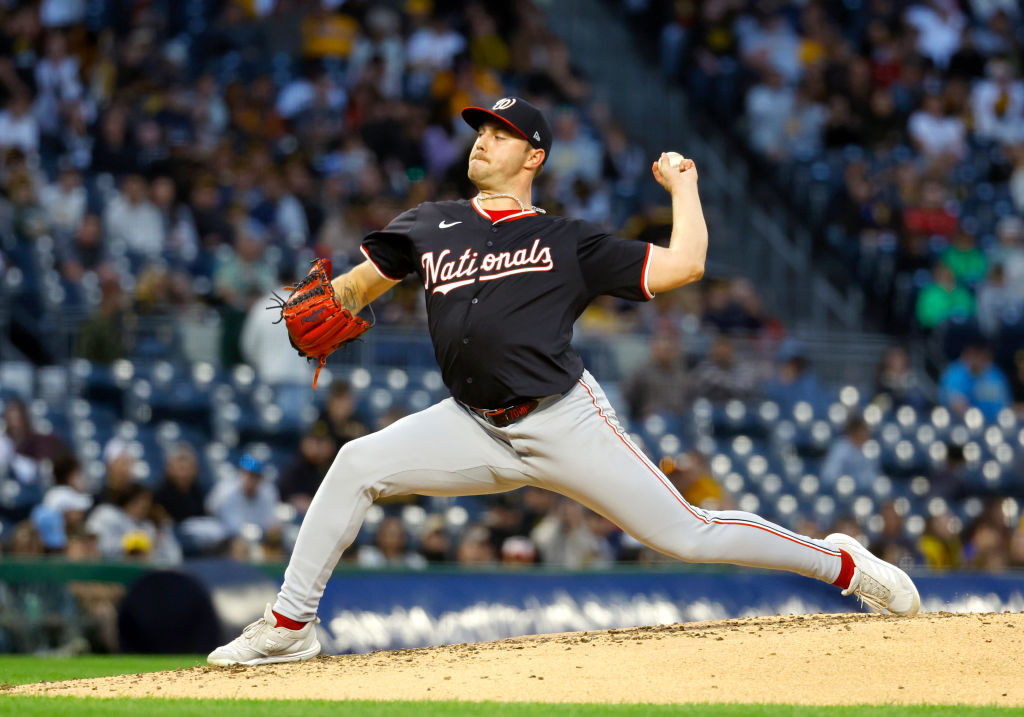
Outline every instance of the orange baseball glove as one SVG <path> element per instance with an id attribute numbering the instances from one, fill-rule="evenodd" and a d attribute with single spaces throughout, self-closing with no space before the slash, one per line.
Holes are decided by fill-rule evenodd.
<path id="1" fill-rule="evenodd" d="M 354 315 L 342 306 L 331 284 L 331 259 L 318 257 L 312 264 L 307 276 L 295 286 L 284 287 L 290 294 L 287 300 L 282 300 L 279 306 L 267 307 L 271 309 L 281 308 L 281 319 L 285 322 L 292 346 L 298 351 L 299 355 L 318 362 L 312 387 L 316 389 L 320 369 L 325 365 L 327 357 L 340 346 L 356 339 L 371 327 L 370 323 Z"/>

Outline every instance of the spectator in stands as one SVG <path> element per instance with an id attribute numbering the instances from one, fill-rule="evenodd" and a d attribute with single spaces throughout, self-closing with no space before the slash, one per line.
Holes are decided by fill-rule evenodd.
<path id="1" fill-rule="evenodd" d="M 292 349 L 284 322 L 275 323 L 266 308 L 275 304 L 274 292 L 282 293 L 278 287 L 269 291 L 252 303 L 242 325 L 239 340 L 241 358 L 254 369 L 260 382 L 276 389 L 275 403 L 282 409 L 282 420 L 292 423 L 300 420 L 302 411 L 310 402 L 312 374 L 308 362 Z"/>
<path id="2" fill-rule="evenodd" d="M 916 48 L 919 53 L 930 60 L 939 68 L 947 67 L 953 55 L 959 48 L 962 31 L 966 24 L 966 17 L 955 2 L 948 0 L 923 0 L 910 5 L 904 16 L 904 21 L 916 31 Z"/>
<path id="3" fill-rule="evenodd" d="M 971 103 L 973 115 L 973 131 L 977 138 L 996 142 L 1009 146 L 1019 145 L 1024 138 L 1024 127 L 1021 122 L 1021 118 L 1024 114 L 1024 83 L 1015 77 L 1013 69 L 1009 61 L 1003 58 L 994 58 L 988 61 L 985 70 L 986 77 L 975 83 L 971 96 Z"/>
<path id="4" fill-rule="evenodd" d="M 614 562 L 614 555 L 608 541 L 593 532 L 587 522 L 583 506 L 569 499 L 562 499 L 554 512 L 546 516 L 531 532 L 529 537 L 536 546 L 544 562 L 571 569 L 583 567 L 599 567 L 606 566 Z"/>
<path id="5" fill-rule="evenodd" d="M 1006 284 L 1017 296 L 1020 300 L 1024 301 L 1024 219 L 1015 215 L 1009 215 L 999 220 L 996 227 L 998 244 L 989 250 L 990 259 L 992 264 L 1002 267 Z M 1021 156 L 1024 157 L 1024 145 L 1022 145 Z"/>
<path id="6" fill-rule="evenodd" d="M 111 502 L 100 503 L 90 514 L 86 522 L 86 530 L 98 536 L 98 547 L 101 555 L 105 558 L 138 557 L 154 563 L 173 564 L 181 562 L 181 551 L 168 524 L 157 526 L 152 519 L 152 493 L 139 483 L 132 483 Z"/>
<path id="7" fill-rule="evenodd" d="M 574 180 L 581 179 L 587 182 L 596 182 L 600 177 L 602 171 L 603 151 L 601 145 L 585 132 L 575 111 L 568 109 L 560 110 L 555 117 L 551 167 L 547 168 L 558 181 L 560 194 L 564 197 L 568 195 Z"/>
<path id="8" fill-rule="evenodd" d="M 401 95 L 403 81 L 405 49 L 400 33 L 402 19 L 392 8 L 376 6 L 369 10 L 365 19 L 368 35 L 360 35 L 355 41 L 348 63 L 348 85 L 352 87 L 359 85 L 372 61 L 380 60 L 380 71 L 373 86 L 384 98 L 395 99 Z"/>
<path id="9" fill-rule="evenodd" d="M 795 95 L 792 89 L 786 85 L 780 72 L 772 68 L 764 69 L 761 83 L 753 87 L 748 93 L 746 103 L 746 118 L 751 146 L 761 154 L 771 158 L 780 159 L 784 157 L 784 149 L 786 125 L 795 108 Z"/>
<path id="10" fill-rule="evenodd" d="M 188 519 L 205 515 L 204 504 L 204 492 L 199 482 L 199 465 L 195 450 L 189 443 L 179 442 L 168 448 L 163 478 L 154 492 L 154 502 L 164 510 L 175 523 L 180 523 Z"/>
<path id="11" fill-rule="evenodd" d="M 311 501 L 337 453 L 338 447 L 325 422 L 317 420 L 310 428 L 300 442 L 298 455 L 284 472 L 279 482 L 280 498 L 294 507 L 303 516 L 308 509 Z"/>
<path id="12" fill-rule="evenodd" d="M 743 278 L 727 281 L 714 282 L 708 291 L 707 306 L 702 318 L 705 323 L 722 333 L 743 332 L 755 332 L 764 329 L 775 329 L 763 315 L 763 309 L 751 283 Z"/>
<path id="13" fill-rule="evenodd" d="M 922 108 L 911 115 L 908 122 L 908 133 L 915 146 L 926 158 L 949 162 L 956 162 L 967 154 L 966 128 L 964 123 L 960 118 L 947 115 L 943 95 L 935 91 L 925 96 Z"/>
<path id="14" fill-rule="evenodd" d="M 74 166 L 67 164 L 61 170 L 57 181 L 40 189 L 40 204 L 46 212 L 52 230 L 62 237 L 71 236 L 79 227 L 86 212 L 87 204 L 87 193 L 82 184 L 81 175 Z"/>
<path id="15" fill-rule="evenodd" d="M 962 566 L 964 561 L 963 554 L 963 547 L 955 523 L 955 517 L 947 511 L 928 518 L 925 531 L 918 540 L 917 547 L 927 566 L 934 569 L 954 569 Z"/>
<path id="16" fill-rule="evenodd" d="M 420 25 L 409 37 L 405 50 L 406 62 L 411 74 L 409 80 L 412 85 L 411 91 L 414 96 L 427 89 L 426 84 L 437 71 L 452 69 L 454 58 L 467 47 L 465 38 L 451 27 L 443 13 L 437 12 L 428 20 Z"/>
<path id="17" fill-rule="evenodd" d="M 987 281 L 977 289 L 977 317 L 980 330 L 988 339 L 996 339 L 1002 327 L 1004 318 L 1011 321 L 1020 320 L 1024 308 L 1024 297 L 1018 287 L 1012 287 L 1007 283 L 1003 266 L 997 264 L 993 266 L 989 272 Z"/>
<path id="18" fill-rule="evenodd" d="M 749 15 L 736 25 L 739 38 L 739 50 L 744 60 L 753 67 L 772 68 L 785 82 L 795 82 L 801 73 L 800 60 L 800 39 L 784 13 L 778 10 L 764 9 L 751 18 Z"/>
<path id="19" fill-rule="evenodd" d="M 329 432 L 338 448 L 342 447 L 349 441 L 362 436 L 366 434 L 367 430 L 365 423 L 357 414 L 355 397 L 348 382 L 342 379 L 336 379 L 332 383 L 323 409 L 318 420 L 325 423 Z"/>
<path id="20" fill-rule="evenodd" d="M 953 237 L 959 225 L 958 218 L 952 212 L 948 205 L 949 189 L 943 182 L 934 177 L 926 177 L 921 185 L 919 198 L 908 198 L 909 202 L 903 213 L 904 230 L 909 235 L 908 239 L 921 238 L 926 239 L 932 236 Z M 910 181 L 917 181 L 921 178 L 910 172 Z"/>
<path id="21" fill-rule="evenodd" d="M 786 338 L 781 344 L 776 356 L 776 375 L 765 385 L 765 396 L 778 404 L 783 414 L 790 414 L 797 402 L 807 402 L 818 416 L 825 411 L 826 397 L 825 391 L 810 366 L 804 344 L 796 338 Z"/>
<path id="22" fill-rule="evenodd" d="M 9 542 L 8 555 L 22 557 L 38 557 L 45 554 L 45 546 L 33 522 L 26 519 L 16 524 Z"/>
<path id="23" fill-rule="evenodd" d="M 261 536 L 277 526 L 276 509 L 279 501 L 277 488 L 264 478 L 265 464 L 248 453 L 243 455 L 239 463 L 237 477 L 220 480 L 209 493 L 206 504 L 207 511 L 218 518 L 225 527 L 229 535 L 239 535 L 248 530 L 247 526 L 254 526 Z"/>
<path id="24" fill-rule="evenodd" d="M 159 210 L 149 199 L 149 189 L 147 181 L 141 174 L 131 173 L 123 179 L 120 193 L 114 195 L 104 210 L 103 219 L 105 230 L 110 241 L 122 244 L 127 250 L 139 256 L 151 259 L 157 257 L 164 248 L 165 240 L 164 226 Z"/>
<path id="25" fill-rule="evenodd" d="M 68 241 L 62 242 L 59 246 L 59 253 L 61 261 L 61 268 L 66 279 L 74 284 L 78 284 L 86 271 L 93 271 L 97 270 L 104 258 L 106 252 L 102 242 L 102 223 L 100 217 L 91 213 L 86 213 L 82 218 L 76 230 Z"/>
<path id="26" fill-rule="evenodd" d="M 374 568 L 389 567 L 401 567 L 413 569 L 425 569 L 428 563 L 425 557 L 414 551 L 408 549 L 408 537 L 400 518 L 391 515 L 380 522 L 373 545 L 364 545 L 359 547 L 357 555 L 357 562 L 360 567 Z"/>
<path id="27" fill-rule="evenodd" d="M 721 484 L 715 479 L 710 469 L 708 457 L 697 451 L 690 451 L 673 458 L 666 456 L 659 463 L 660 467 L 686 501 L 692 505 L 711 510 L 724 510 L 732 508 L 732 499 Z"/>
<path id="28" fill-rule="evenodd" d="M 854 479 L 858 490 L 862 492 L 870 491 L 876 479 L 881 473 L 877 459 L 872 459 L 865 455 L 863 448 L 865 443 L 870 439 L 870 430 L 867 424 L 862 418 L 855 416 L 848 421 L 842 438 L 832 443 L 821 468 L 821 480 L 826 486 L 833 487 L 841 476 L 849 476 Z"/>
<path id="29" fill-rule="evenodd" d="M 179 201 L 177 189 L 174 179 L 169 176 L 162 175 L 154 178 L 151 186 L 153 203 L 159 211 L 166 239 L 164 250 L 178 261 L 187 264 L 194 260 L 198 251 L 199 240 L 191 213 L 185 204 Z"/>
<path id="30" fill-rule="evenodd" d="M 128 442 L 119 437 L 115 436 L 104 446 L 103 457 L 106 467 L 104 482 L 98 502 L 118 504 L 123 494 L 131 492 L 136 481 L 135 474 L 137 461 Z"/>
<path id="31" fill-rule="evenodd" d="M 73 454 L 67 452 L 53 460 L 53 486 L 49 488 L 43 498 L 42 505 L 62 515 L 64 528 L 67 535 L 72 535 L 81 532 L 85 522 L 86 512 L 93 506 L 93 497 L 88 494 L 86 480 L 80 464 Z"/>
<path id="32" fill-rule="evenodd" d="M 1001 409 L 1007 407 L 1011 400 L 1009 384 L 1004 374 L 993 362 L 991 349 L 983 342 L 973 341 L 964 347 L 960 358 L 947 366 L 940 378 L 940 402 L 955 413 L 962 415 L 968 408 L 977 407 L 988 420 L 993 420 Z"/>
<path id="33" fill-rule="evenodd" d="M 5 403 L 3 408 L 4 434 L 11 442 L 14 453 L 37 461 L 44 460 L 53 461 L 69 451 L 62 439 L 51 433 L 42 433 L 36 430 L 26 405 L 23 401 L 17 398 L 12 398 Z"/>
<path id="34" fill-rule="evenodd" d="M 245 220 L 236 227 L 234 252 L 219 253 L 214 276 L 215 293 L 222 303 L 220 309 L 222 325 L 221 340 L 221 361 L 229 366 L 242 361 L 241 333 L 245 325 L 247 313 L 256 312 L 255 301 L 277 287 L 273 270 L 264 259 L 263 254 L 268 235 L 265 229 L 255 220 Z M 281 355 L 287 346 L 279 344 L 270 353 L 279 355 L 257 359 L 256 366 L 267 370 L 271 365 L 279 369 L 290 365 Z M 302 395 L 297 397 L 290 393 L 283 401 L 282 410 L 286 412 L 290 420 L 296 420 L 296 403 L 302 400 Z M 264 341 L 276 330 L 277 335 L 282 335 L 283 324 L 278 324 L 272 329 L 263 328 L 262 337 Z M 249 340 L 259 343 L 259 333 L 256 338 Z M 293 356 L 291 366 L 297 366 Z"/>
<path id="35" fill-rule="evenodd" d="M 964 532 L 964 557 L 966 564 L 972 568 L 992 572 L 1000 572 L 1008 568 L 1008 560 L 1010 541 L 1013 532 L 1007 525 L 1003 507 L 1004 497 L 994 496 L 988 499 L 982 512 Z"/>
<path id="36" fill-rule="evenodd" d="M 48 225 L 44 211 L 38 202 L 33 179 L 26 174 L 20 174 L 11 178 L 6 187 L 7 199 L 0 198 L 0 226 L 16 239 L 28 243 L 34 242 L 48 232 Z"/>
<path id="37" fill-rule="evenodd" d="M 499 551 L 502 565 L 506 567 L 515 567 L 537 563 L 538 555 L 536 547 L 528 537 L 516 535 L 507 537 L 503 540 Z"/>
<path id="38" fill-rule="evenodd" d="M 932 329 L 942 324 L 952 317 L 963 318 L 972 318 L 975 313 L 974 299 L 968 290 L 957 284 L 954 274 L 946 263 L 939 261 L 932 267 L 932 282 L 921 289 L 916 301 L 915 314 L 919 325 L 926 329 Z"/>
<path id="39" fill-rule="evenodd" d="M 492 542 L 496 550 L 500 555 L 502 547 L 507 539 L 514 536 L 521 536 L 529 532 L 529 527 L 524 524 L 524 516 L 520 496 L 515 493 L 506 493 L 495 496 L 490 500 L 490 504 L 482 518 L 482 522 L 487 526 L 490 532 Z"/>
<path id="40" fill-rule="evenodd" d="M 986 256 L 978 247 L 974 236 L 961 228 L 954 234 L 952 242 L 941 254 L 941 261 L 949 267 L 958 283 L 969 287 L 973 287 L 981 282 L 985 277 L 989 265 Z"/>
<path id="41" fill-rule="evenodd" d="M 456 550 L 456 560 L 459 565 L 468 566 L 480 566 L 494 563 L 497 557 L 491 540 L 489 530 L 484 526 L 478 523 L 473 523 L 468 525 L 462 535 Z"/>
<path id="42" fill-rule="evenodd" d="M 904 569 L 911 568 L 921 562 L 915 542 L 907 536 L 902 515 L 897 510 L 894 502 L 890 500 L 883 503 L 878 510 L 883 520 L 883 526 L 881 531 L 871 544 L 871 551 L 887 561 Z"/>
<path id="43" fill-rule="evenodd" d="M 301 203 L 290 191 L 283 176 L 275 170 L 270 170 L 263 179 L 262 186 L 264 202 L 253 211 L 258 218 L 261 212 L 265 212 L 264 223 L 290 246 L 296 248 L 303 246 L 307 241 L 310 233 L 308 217 Z M 241 233 L 243 238 L 265 241 L 265 232 L 251 225 L 245 225 Z M 243 257 L 243 247 L 238 245 L 236 239 L 236 251 L 242 260 L 252 262 L 252 258 Z M 261 286 L 264 291 L 268 286 Z"/>
<path id="44" fill-rule="evenodd" d="M 917 372 L 912 368 L 909 354 L 903 346 L 891 346 L 884 353 L 876 371 L 873 401 L 882 400 L 895 407 L 907 405 L 918 410 L 926 408 L 930 402 Z"/>
<path id="45" fill-rule="evenodd" d="M 720 334 L 715 337 L 707 356 L 695 367 L 690 380 L 690 393 L 693 398 L 705 398 L 715 403 L 723 403 L 733 399 L 748 400 L 756 394 L 756 384 L 757 378 L 755 367 L 748 361 L 736 357 L 734 341 L 730 336 Z"/>
<path id="46" fill-rule="evenodd" d="M 13 95 L 4 109 L 0 111 L 0 150 L 5 150 L 13 147 L 19 149 L 30 157 L 35 157 L 39 144 L 40 134 L 39 125 L 32 111 L 32 98 L 26 91 L 18 91 Z"/>
<path id="47" fill-rule="evenodd" d="M 48 506 L 38 503 L 31 511 L 30 520 L 40 539 L 45 554 L 61 554 L 67 546 L 67 539 L 62 515 Z"/>
<path id="48" fill-rule="evenodd" d="M 627 379 L 623 388 L 623 394 L 628 407 L 631 420 L 640 421 L 649 416 L 661 413 L 680 415 L 689 404 L 689 374 L 679 335 L 673 331 L 664 331 L 652 337 L 650 345 L 650 357 L 647 363 L 637 368 Z"/>
<path id="49" fill-rule="evenodd" d="M 267 233 L 257 221 L 245 221 L 238 229 L 235 244 L 235 252 L 227 252 L 223 261 L 219 263 L 214 280 L 217 294 L 225 303 L 238 310 L 246 310 L 257 298 L 278 287 L 271 267 L 263 259 L 264 243 L 267 239 Z"/>
<path id="50" fill-rule="evenodd" d="M 127 331 L 131 318 L 127 300 L 122 289 L 120 276 L 111 264 L 103 264 L 96 269 L 101 294 L 99 303 L 90 318 L 82 325 L 77 338 L 77 353 L 81 357 L 100 364 L 109 364 L 125 355 Z"/>
<path id="51" fill-rule="evenodd" d="M 929 475 L 931 494 L 937 497 L 941 497 L 949 501 L 958 501 L 970 493 L 971 489 L 971 477 L 966 465 L 963 447 L 955 443 L 946 444 L 945 458 L 939 463 L 934 465 Z"/>
<path id="52" fill-rule="evenodd" d="M 425 522 L 420 532 L 419 545 L 419 552 L 430 563 L 444 563 L 451 560 L 451 544 L 444 518 L 439 515 L 430 515 Z"/>

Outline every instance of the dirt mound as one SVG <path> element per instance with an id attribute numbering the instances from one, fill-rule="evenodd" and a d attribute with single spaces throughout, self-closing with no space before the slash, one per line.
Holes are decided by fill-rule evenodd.
<path id="1" fill-rule="evenodd" d="M 1024 681 L 1020 677 L 1019 659 L 1024 650 L 1024 614 L 971 614 L 929 613 L 911 619 L 872 615 L 823 615 L 753 618 L 585 633 L 534 636 L 493 642 L 318 658 L 310 662 L 243 668 L 194 668 L 167 672 L 19 686 L 8 690 L 9 694 L 155 697 L 366 699 L 434 699 L 611 703 L 762 702 L 808 704 L 897 703 L 1024 705 Z"/>

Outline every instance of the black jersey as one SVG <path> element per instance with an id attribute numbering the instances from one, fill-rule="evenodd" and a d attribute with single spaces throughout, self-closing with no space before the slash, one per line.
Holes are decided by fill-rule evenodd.
<path id="1" fill-rule="evenodd" d="M 524 399 L 566 392 L 582 374 L 583 362 L 571 346 L 573 324 L 591 300 L 602 293 L 636 301 L 654 298 L 646 286 L 652 245 L 610 236 L 590 222 L 521 211 L 493 222 L 474 200 L 426 202 L 396 217 L 388 226 L 365 237 L 361 249 L 383 277 L 397 281 L 414 271 L 423 283 L 430 334 L 444 381 L 455 399 L 478 408 L 500 408 Z"/>

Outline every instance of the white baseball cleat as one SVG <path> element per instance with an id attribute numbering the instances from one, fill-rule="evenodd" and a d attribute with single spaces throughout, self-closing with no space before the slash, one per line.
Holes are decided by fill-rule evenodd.
<path id="1" fill-rule="evenodd" d="M 316 637 L 315 625 L 320 622 L 317 617 L 298 631 L 276 626 L 276 619 L 273 614 L 271 605 L 267 604 L 263 617 L 248 625 L 238 638 L 210 653 L 208 663 L 215 666 L 254 665 L 308 660 L 318 655 L 321 651 L 321 645 Z"/>
<path id="2" fill-rule="evenodd" d="M 855 569 L 849 587 L 842 592 L 843 595 L 856 595 L 865 604 L 876 611 L 886 610 L 896 615 L 913 616 L 918 612 L 920 605 L 919 593 L 910 577 L 901 569 L 875 556 L 865 548 L 854 537 L 836 532 L 825 539 L 847 552 L 854 559 Z"/>

